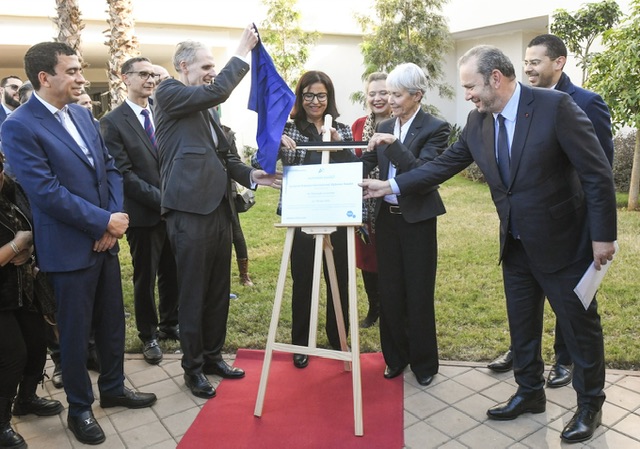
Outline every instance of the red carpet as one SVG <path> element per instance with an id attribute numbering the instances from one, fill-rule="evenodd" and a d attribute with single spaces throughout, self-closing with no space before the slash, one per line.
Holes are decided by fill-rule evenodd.
<path id="1" fill-rule="evenodd" d="M 402 375 L 390 381 L 383 377 L 385 364 L 381 353 L 361 354 L 364 437 L 354 436 L 352 383 L 351 372 L 344 372 L 344 362 L 311 356 L 308 368 L 298 369 L 293 366 L 291 354 L 274 352 L 261 418 L 253 416 L 265 351 L 239 350 L 234 364 L 246 370 L 246 377 L 241 380 L 223 380 L 217 390 L 217 396 L 207 402 L 178 445 L 182 449 L 206 448 L 233 449 L 372 449 L 402 449 L 404 442 L 403 417 L 403 386 Z"/>

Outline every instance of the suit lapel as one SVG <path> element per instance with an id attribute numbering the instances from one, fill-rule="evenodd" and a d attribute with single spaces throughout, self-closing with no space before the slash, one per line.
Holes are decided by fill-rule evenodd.
<path id="1" fill-rule="evenodd" d="M 157 152 L 155 151 L 147 134 L 140 123 L 140 122 L 132 108 L 125 102 L 121 105 L 121 111 L 122 117 L 124 121 L 138 137 L 140 141 L 144 143 L 145 147 L 150 154 L 157 160 L 158 158 Z"/>
<path id="2" fill-rule="evenodd" d="M 532 90 L 526 86 L 522 86 L 521 94 L 518 108 L 514 135 L 512 140 L 511 153 L 510 180 L 510 184 L 512 183 L 518 170 L 521 159 L 523 154 L 525 142 L 529 133 L 533 115 L 533 103 L 534 99 Z"/>
<path id="3" fill-rule="evenodd" d="M 95 127 L 94 123 L 90 122 L 86 119 L 86 115 L 81 114 L 85 111 L 74 110 L 71 106 L 68 109 L 68 113 L 69 117 L 73 122 L 77 130 L 84 142 L 94 162 L 93 168 L 97 169 L 100 164 L 99 160 L 101 154 L 93 145 L 94 140 L 87 134 L 88 127 Z M 82 150 L 76 142 L 76 146 L 79 148 L 83 158 L 87 164 L 91 165 L 87 156 Z"/>
<path id="4" fill-rule="evenodd" d="M 411 145 L 416 136 L 423 125 L 426 115 L 422 110 L 419 110 L 416 115 L 416 116 L 411 124 L 403 142 L 404 146 L 411 149 Z"/>

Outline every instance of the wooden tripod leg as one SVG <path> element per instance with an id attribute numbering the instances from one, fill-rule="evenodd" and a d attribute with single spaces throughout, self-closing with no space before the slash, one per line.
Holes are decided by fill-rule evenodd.
<path id="1" fill-rule="evenodd" d="M 360 353 L 359 338 L 359 329 L 357 307 L 356 265 L 355 256 L 355 227 L 347 227 L 347 242 L 349 290 L 349 311 L 352 361 L 352 373 L 353 395 L 355 436 L 363 436 L 363 419 L 361 377 Z"/>
<path id="2" fill-rule="evenodd" d="M 264 400 L 273 350 L 273 346 L 275 342 L 277 330 L 282 303 L 285 283 L 287 275 L 288 262 L 290 257 L 295 229 L 296 228 L 288 228 L 287 230 L 276 291 L 268 337 L 265 352 L 265 358 L 263 364 L 258 393 L 254 413 L 255 416 L 261 416 Z"/>
<path id="3" fill-rule="evenodd" d="M 336 321 L 339 337 L 341 350 L 344 352 L 348 352 L 348 347 L 346 337 L 346 331 L 344 323 L 344 317 L 342 309 L 340 293 L 339 291 L 337 277 L 335 266 L 335 260 L 333 254 L 333 249 L 329 235 L 324 235 L 324 253 L 326 258 L 329 277 L 329 287 L 331 290 Z M 345 362 L 345 370 L 350 371 L 351 369 L 350 362 Z"/>

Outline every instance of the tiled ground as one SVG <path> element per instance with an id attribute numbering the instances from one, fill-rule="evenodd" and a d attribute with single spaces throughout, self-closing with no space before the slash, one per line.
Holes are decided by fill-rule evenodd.
<path id="1" fill-rule="evenodd" d="M 572 388 L 547 389 L 547 410 L 544 414 L 525 415 L 513 421 L 499 422 L 486 420 L 486 410 L 496 403 L 507 399 L 515 390 L 512 373 L 498 374 L 490 372 L 483 364 L 455 362 L 442 362 L 440 372 L 429 387 L 421 387 L 410 372 L 405 374 L 405 449 L 443 448 L 448 449 L 468 448 L 491 449 L 509 448 L 518 449 L 558 448 L 563 447 L 601 449 L 640 449 L 640 372 L 608 370 L 606 390 L 607 398 L 603 411 L 603 423 L 593 439 L 584 444 L 568 445 L 561 443 L 560 432 L 572 415 L 572 409 L 575 405 L 575 396 Z M 160 398 L 152 408 L 135 410 L 116 408 L 103 410 L 96 402 L 93 407 L 94 413 L 107 435 L 107 440 L 99 448 L 146 448 L 167 449 L 175 447 L 194 419 L 205 401 L 190 394 L 183 383 L 181 366 L 177 355 L 165 355 L 165 360 L 158 366 L 147 365 L 140 356 L 127 355 L 125 370 L 128 385 L 138 390 L 153 392 Z M 66 411 L 53 417 L 36 417 L 31 415 L 13 420 L 17 429 L 27 441 L 31 449 L 62 449 L 83 447 L 66 428 Z M 44 386 L 52 396 L 67 405 L 62 390 L 56 390 L 48 380 Z M 208 376 L 216 384 L 221 380 L 215 376 Z M 91 373 L 93 380 L 97 379 L 96 373 Z M 47 370 L 50 374 L 53 368 L 49 365 Z M 46 392 L 38 391 L 42 397 Z"/>

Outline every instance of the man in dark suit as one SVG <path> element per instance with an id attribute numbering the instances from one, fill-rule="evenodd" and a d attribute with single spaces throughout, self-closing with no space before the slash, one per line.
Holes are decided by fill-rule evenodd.
<path id="1" fill-rule="evenodd" d="M 124 209 L 131 219 L 126 233 L 132 255 L 135 317 L 139 337 L 143 343 L 144 360 L 151 364 L 158 364 L 164 357 L 156 339 L 168 337 L 178 339 L 178 292 L 175 259 L 167 236 L 165 223 L 160 214 L 160 174 L 154 124 L 149 99 L 155 88 L 155 73 L 150 61 L 143 57 L 136 57 L 126 61 L 121 68 L 122 79 L 128 90 L 127 100 L 101 119 L 101 128 L 105 143 L 123 177 L 124 185 Z M 157 274 L 159 299 L 158 309 L 160 320 L 156 311 L 154 294 Z"/>
<path id="2" fill-rule="evenodd" d="M 460 77 L 466 99 L 474 103 L 477 110 L 471 112 L 458 141 L 436 159 L 388 181 L 364 180 L 365 198 L 381 196 L 392 192 L 406 194 L 421 191 L 446 180 L 475 161 L 486 177 L 500 220 L 500 250 L 514 360 L 514 374 L 519 390 L 507 401 L 487 410 L 490 419 L 511 420 L 524 413 L 542 413 L 546 410 L 541 343 L 544 296 L 548 298 L 560 325 L 564 339 L 575 366 L 574 387 L 577 393 L 577 411 L 561 433 L 563 441 L 576 442 L 589 439 L 601 422 L 605 375 L 603 336 L 595 298 L 585 307 L 573 290 L 591 262 L 597 270 L 613 258 L 616 235 L 616 205 L 611 167 L 587 116 L 567 94 L 549 89 L 531 88 L 516 82 L 514 66 L 499 49 L 489 46 L 477 46 L 468 51 L 459 61 Z M 369 148 L 374 149 L 380 141 L 375 134 L 369 142 Z"/>
<path id="3" fill-rule="evenodd" d="M 123 360 L 124 350 L 124 314 L 117 240 L 122 237 L 128 226 L 128 215 L 122 212 L 122 179 L 99 134 L 97 125 L 88 110 L 75 104 L 85 83 L 79 59 L 72 48 L 62 43 L 45 42 L 32 46 L 25 55 L 25 71 L 35 90 L 30 100 L 15 111 L 4 124 L 2 130 L 3 139 L 16 176 L 28 195 L 33 212 L 35 245 L 39 267 L 49 275 L 57 300 L 57 318 L 60 340 L 62 372 L 69 406 L 68 426 L 80 442 L 97 445 L 106 439 L 104 433 L 94 417 L 91 408 L 94 397 L 86 365 L 89 335 L 93 324 L 101 367 L 98 383 L 101 407 L 125 406 L 131 408 L 149 407 L 157 400 L 154 394 L 133 392 L 124 386 Z"/>
<path id="4" fill-rule="evenodd" d="M 380 335 L 382 351 L 387 365 L 383 376 L 393 378 L 403 373 L 408 364 L 420 385 L 429 385 L 439 368 L 434 303 L 434 297 L 437 261 L 437 216 L 445 213 L 445 208 L 436 187 L 414 194 L 386 196 L 377 200 L 375 208 L 380 302 Z M 386 79 L 389 101 L 394 118 L 380 123 L 376 130 L 380 144 L 372 151 L 363 153 L 364 173 L 370 173 L 375 166 L 379 166 L 381 180 L 393 178 L 395 174 L 406 173 L 433 159 L 447 147 L 449 133 L 449 124 L 422 111 L 421 105 L 428 87 L 425 74 L 416 64 L 406 63 L 394 68 Z"/>
<path id="5" fill-rule="evenodd" d="M 178 271 L 180 340 L 185 383 L 196 397 L 210 398 L 216 394 L 205 374 L 213 374 L 232 379 L 244 377 L 244 371 L 225 362 L 221 354 L 226 334 L 230 288 L 231 234 L 230 177 L 248 187 L 279 184 L 277 177 L 260 170 L 253 170 L 229 151 L 229 144 L 212 115 L 212 108 L 225 101 L 250 68 L 242 58 L 256 45 L 258 37 L 251 25 L 243 31 L 236 54 L 217 75 L 211 50 L 202 44 L 190 41 L 179 43 L 173 61 L 179 79 L 168 79 L 159 84 L 155 94 L 155 110 L 160 159 L 162 212 L 167 219 L 167 230 L 175 256 Z"/>
<path id="6" fill-rule="evenodd" d="M 594 127 L 595 132 L 610 164 L 613 165 L 614 149 L 612 134 L 610 113 L 605 102 L 598 94 L 574 85 L 569 78 L 563 71 L 567 58 L 567 49 L 563 41 L 555 35 L 545 34 L 536 37 L 530 41 L 525 52 L 525 71 L 531 86 L 554 89 L 568 93 L 574 101 L 587 115 Z M 547 380 L 547 386 L 553 388 L 567 385 L 571 382 L 573 375 L 573 365 L 562 336 L 560 326 L 556 324 L 554 349 L 555 353 L 555 358 Z M 491 369 L 499 372 L 511 370 L 512 362 L 511 349 L 487 365 Z"/>
<path id="7" fill-rule="evenodd" d="M 14 75 L 10 75 L 1 79 L 0 82 L 0 127 L 7 118 L 20 104 L 18 92 L 19 89 L 23 84 L 20 78 Z"/>

